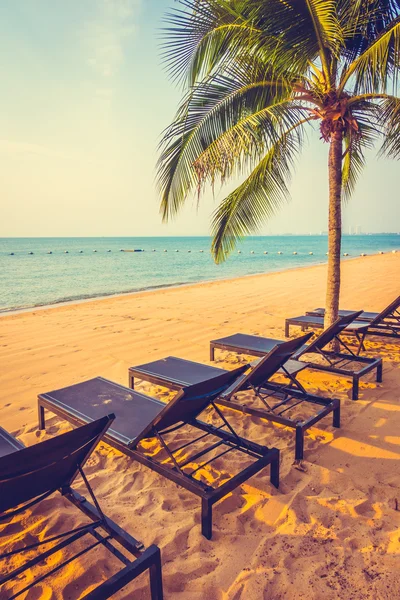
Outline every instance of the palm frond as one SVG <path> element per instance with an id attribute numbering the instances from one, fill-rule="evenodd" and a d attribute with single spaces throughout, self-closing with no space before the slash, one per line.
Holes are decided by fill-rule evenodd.
<path id="1" fill-rule="evenodd" d="M 246 168 L 250 167 L 264 155 L 265 148 L 275 144 L 286 130 L 297 127 L 298 123 L 309 117 L 309 120 L 315 119 L 314 115 L 310 118 L 308 109 L 297 104 L 290 99 L 284 99 L 282 101 L 266 107 L 245 117 L 227 130 L 203 151 L 194 165 L 197 174 L 199 189 L 208 181 L 213 185 L 218 176 L 223 183 L 227 177 L 234 175 L 241 175 Z"/>
<path id="2" fill-rule="evenodd" d="M 230 23 L 221 25 L 204 35 L 192 56 L 188 69 L 188 79 L 189 85 L 193 85 L 199 80 L 210 75 L 218 65 L 220 72 L 223 72 L 236 62 L 244 62 L 249 55 L 256 55 L 258 50 L 262 44 L 262 32 L 248 23 L 240 22 L 242 23 Z"/>
<path id="3" fill-rule="evenodd" d="M 342 29 L 336 15 L 336 0 L 267 0 L 201 0 L 180 0 L 183 9 L 175 9 L 168 15 L 167 22 L 168 26 L 164 30 L 164 57 L 173 78 L 186 77 L 187 84 L 191 85 L 212 73 L 222 74 L 227 65 L 237 62 L 248 61 L 250 57 L 259 55 L 279 74 L 288 69 L 299 72 L 307 69 L 307 62 L 319 58 L 324 60 L 325 50 L 336 55 L 343 41 Z"/>
<path id="4" fill-rule="evenodd" d="M 254 26 L 252 16 L 254 11 L 242 0 L 237 0 L 233 2 L 208 0 L 204 3 L 197 0 L 179 0 L 184 9 L 175 9 L 168 14 L 165 20 L 168 27 L 163 28 L 164 40 L 162 57 L 165 61 L 170 75 L 175 79 L 181 79 L 185 76 L 189 86 L 209 75 L 217 65 L 232 63 L 237 48 L 241 53 L 246 46 L 254 47 L 262 32 Z"/>
<path id="5" fill-rule="evenodd" d="M 342 171 L 343 199 L 348 202 L 354 190 L 357 182 L 362 172 L 365 165 L 365 151 L 373 149 L 377 141 L 381 138 L 383 133 L 382 122 L 382 109 L 381 104 L 383 100 L 378 96 L 372 94 L 364 96 L 356 97 L 352 98 L 351 113 L 357 124 L 358 128 L 358 136 L 349 130 L 344 137 L 345 150 Z"/>
<path id="6" fill-rule="evenodd" d="M 176 214 L 188 193 L 194 189 L 198 182 L 194 165 L 204 151 L 218 138 L 237 124 L 244 116 L 257 112 L 262 108 L 278 102 L 289 93 L 290 87 L 286 80 L 260 81 L 253 81 L 247 72 L 242 72 L 241 79 L 238 74 L 233 78 L 220 78 L 201 84 L 193 89 L 182 105 L 172 125 L 165 131 L 162 142 L 162 149 L 158 164 L 158 182 L 162 195 L 161 210 L 164 221 Z"/>
<path id="7" fill-rule="evenodd" d="M 390 24 L 399 14 L 400 10 L 400 4 L 399 0 L 338 0 L 337 4 L 338 8 L 338 17 L 342 27 L 345 40 L 345 47 L 342 52 L 346 62 L 350 64 L 367 49 L 371 42 L 377 38 Z"/>
<path id="8" fill-rule="evenodd" d="M 385 132 L 385 136 L 384 141 L 380 150 L 380 155 L 385 155 L 391 158 L 400 159 L 400 99 L 393 97 L 382 102 L 382 107 L 380 117 L 380 121 Z"/>
<path id="9" fill-rule="evenodd" d="M 345 150 L 342 168 L 342 177 L 343 199 L 346 203 L 350 199 L 355 189 L 358 180 L 365 166 L 365 149 L 371 149 L 376 136 L 376 131 L 367 124 L 359 125 L 360 133 L 360 137 L 356 139 L 348 133 L 344 137 L 344 146 Z"/>
<path id="10" fill-rule="evenodd" d="M 340 48 L 343 43 L 343 36 L 341 26 L 337 16 L 337 2 L 334 0 L 304 0 L 310 13 L 320 51 L 321 62 L 326 74 L 329 74 L 327 51 L 330 51 L 334 56 L 338 56 Z"/>
<path id="11" fill-rule="evenodd" d="M 363 93 L 386 92 L 389 82 L 396 88 L 400 53 L 400 16 L 393 20 L 390 24 L 343 72 L 340 84 L 339 91 L 343 91 L 350 78 L 354 80 L 354 86 L 355 93 Z"/>
<path id="12" fill-rule="evenodd" d="M 212 251 L 214 258 L 217 263 L 224 261 L 234 248 L 239 239 L 251 233 L 257 232 L 266 219 L 271 218 L 290 195 L 288 186 L 296 156 L 301 147 L 303 136 L 302 123 L 297 128 L 285 133 L 276 141 L 246 180 L 220 204 L 213 217 L 212 224 Z"/>

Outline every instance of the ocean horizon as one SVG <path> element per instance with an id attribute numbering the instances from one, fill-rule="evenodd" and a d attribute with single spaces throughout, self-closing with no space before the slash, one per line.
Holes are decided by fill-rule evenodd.
<path id="1" fill-rule="evenodd" d="M 2 282 L 0 293 L 0 312 L 32 308 L 60 303 L 208 281 L 227 279 L 246 275 L 259 274 L 324 263 L 327 259 L 327 235 L 288 235 L 250 237 L 241 242 L 225 263 L 216 266 L 210 254 L 211 237 L 74 237 L 52 238 L 0 238 L 0 270 Z M 400 249 L 400 238 L 398 234 L 343 235 L 342 254 L 347 254 L 348 258 L 381 252 L 388 252 Z"/>

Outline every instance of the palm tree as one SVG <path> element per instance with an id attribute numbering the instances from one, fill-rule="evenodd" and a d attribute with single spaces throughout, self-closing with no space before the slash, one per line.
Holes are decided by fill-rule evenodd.
<path id="1" fill-rule="evenodd" d="M 222 183 L 233 176 L 243 178 L 242 183 L 220 203 L 212 219 L 212 252 L 217 263 L 225 260 L 239 238 L 258 230 L 263 222 L 276 212 L 289 195 L 288 186 L 296 157 L 302 148 L 307 127 L 318 122 L 321 140 L 329 144 L 328 176 L 329 181 L 328 273 L 325 324 L 329 325 L 337 318 L 340 292 L 341 220 L 341 202 L 351 195 L 365 162 L 365 150 L 372 147 L 379 137 L 383 142 L 381 152 L 393 157 L 400 156 L 400 100 L 397 96 L 397 77 L 400 55 L 400 0 L 179 0 L 180 7 L 169 14 L 164 53 L 172 76 L 182 80 L 187 91 L 172 123 L 164 132 L 158 166 L 158 177 L 162 195 L 161 210 L 164 221 L 174 216 L 195 189 L 200 195 L 206 184 Z"/>

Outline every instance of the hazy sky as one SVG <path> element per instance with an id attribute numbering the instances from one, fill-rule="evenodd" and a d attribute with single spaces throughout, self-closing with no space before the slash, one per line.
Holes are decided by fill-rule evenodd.
<path id="1" fill-rule="evenodd" d="M 202 199 L 200 209 L 196 211 L 196 199 L 191 200 L 180 217 L 167 226 L 161 223 L 154 180 L 157 144 L 162 130 L 172 118 L 182 93 L 168 79 L 161 65 L 158 48 L 161 19 L 170 6 L 177 6 L 173 0 L 6 0 L 0 0 L 0 61 L 2 84 L 0 119 L 0 183 L 2 212 L 0 236 L 41 236 L 204 235 L 209 232 L 209 215 L 228 190 L 224 189 L 213 198 L 211 192 Z M 292 200 L 260 233 L 309 233 L 327 229 L 327 147 L 312 133 L 292 183 Z M 368 167 L 344 215 L 345 231 L 350 224 L 361 226 L 364 231 L 400 231 L 400 171 L 398 163 L 378 159 L 371 153 Z"/>

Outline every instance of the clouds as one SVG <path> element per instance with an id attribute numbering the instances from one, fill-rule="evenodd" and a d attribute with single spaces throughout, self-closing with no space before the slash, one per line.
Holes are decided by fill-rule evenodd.
<path id="1" fill-rule="evenodd" d="M 81 37 L 86 63 L 95 73 L 106 78 L 111 77 L 117 73 L 125 57 L 125 46 L 129 38 L 134 34 L 136 27 L 136 21 L 140 8 L 141 0 L 104 0 L 96 2 L 97 14 L 83 26 Z"/>

